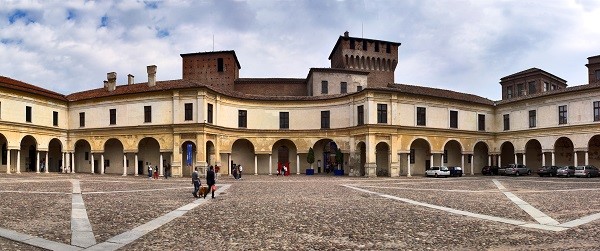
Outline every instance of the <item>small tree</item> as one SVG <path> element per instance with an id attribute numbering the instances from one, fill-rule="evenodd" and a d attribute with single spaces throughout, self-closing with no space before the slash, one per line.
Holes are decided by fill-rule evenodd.
<path id="1" fill-rule="evenodd" d="M 340 148 L 337 148 L 336 151 L 336 157 L 335 157 L 336 159 L 338 170 L 340 170 L 340 166 L 343 161 L 343 153 L 342 153 Z"/>
<path id="2" fill-rule="evenodd" d="M 312 164 L 313 164 L 315 160 L 314 151 L 311 146 L 308 152 L 307 157 L 307 161 L 310 165 L 310 169 L 313 169 Z"/>

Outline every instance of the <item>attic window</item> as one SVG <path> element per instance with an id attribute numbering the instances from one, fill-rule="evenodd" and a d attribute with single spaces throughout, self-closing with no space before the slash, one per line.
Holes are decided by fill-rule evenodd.
<path id="1" fill-rule="evenodd" d="M 218 72 L 222 72 L 224 71 L 223 58 L 218 58 L 217 61 L 217 70 Z"/>
<path id="2" fill-rule="evenodd" d="M 351 39 L 350 42 L 350 49 L 355 49 L 355 40 Z"/>
<path id="3" fill-rule="evenodd" d="M 375 42 L 375 52 L 379 52 L 379 43 L 377 42 Z"/>
<path id="4" fill-rule="evenodd" d="M 386 46 L 386 53 L 391 53 L 391 47 L 390 43 L 387 43 Z"/>
<path id="5" fill-rule="evenodd" d="M 367 41 L 363 41 L 362 45 L 362 49 L 366 51 L 367 49 Z"/>

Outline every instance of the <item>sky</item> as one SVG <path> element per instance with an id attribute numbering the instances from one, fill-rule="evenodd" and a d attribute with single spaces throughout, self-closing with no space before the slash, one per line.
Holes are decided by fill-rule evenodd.
<path id="1" fill-rule="evenodd" d="M 487 0 L 331 0 L 295 1 L 287 0 L 209 1 L 205 0 L 143 1 L 128 0 L 112 1 L 38 1 L 0 0 L 0 75 L 8 77 L 64 94 L 103 87 L 107 72 L 117 72 L 117 85 L 126 84 L 128 74 L 134 75 L 136 82 L 147 82 L 146 65 L 157 65 L 157 80 L 180 79 L 182 74 L 180 54 L 234 49 L 241 65 L 240 78 L 306 78 L 310 67 L 330 67 L 328 56 L 339 37 L 347 30 L 352 37 L 360 37 L 401 43 L 395 75 L 395 83 L 426 86 L 474 94 L 494 100 L 501 98 L 500 78 L 533 67 L 543 69 L 568 81 L 569 86 L 587 84 L 587 57 L 600 55 L 600 0 L 495 1 Z"/>

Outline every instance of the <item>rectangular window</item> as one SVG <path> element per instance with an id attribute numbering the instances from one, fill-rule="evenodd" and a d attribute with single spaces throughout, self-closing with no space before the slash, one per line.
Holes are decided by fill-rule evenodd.
<path id="1" fill-rule="evenodd" d="M 366 51 L 367 49 L 367 41 L 363 41 L 362 45 L 362 49 Z"/>
<path id="2" fill-rule="evenodd" d="M 340 85 L 340 93 L 342 94 L 346 94 L 347 92 L 347 82 L 341 82 Z"/>
<path id="3" fill-rule="evenodd" d="M 597 101 L 593 102 L 593 107 L 594 121 L 600 121 L 600 101 Z"/>
<path id="4" fill-rule="evenodd" d="M 567 105 L 563 105 L 558 107 L 559 113 L 559 124 L 567 124 Z"/>
<path id="5" fill-rule="evenodd" d="M 224 71 L 224 67 L 223 58 L 218 58 L 217 61 L 217 70 L 218 72 L 222 72 Z"/>
<path id="6" fill-rule="evenodd" d="M 513 96 L 513 86 L 507 86 L 506 89 L 506 98 L 512 98 Z"/>
<path id="7" fill-rule="evenodd" d="M 536 87 L 536 83 L 534 82 L 529 82 L 528 85 L 529 90 L 529 94 L 533 94 L 537 92 Z"/>
<path id="8" fill-rule="evenodd" d="M 280 112 L 280 129 L 289 129 L 289 112 Z"/>
<path id="9" fill-rule="evenodd" d="M 116 123 L 116 109 L 110 109 L 109 112 L 110 115 L 109 122 L 110 125 L 115 125 Z"/>
<path id="10" fill-rule="evenodd" d="M 536 126 L 536 110 L 530 110 L 529 113 L 529 127 L 531 128 L 535 128 Z"/>
<path id="11" fill-rule="evenodd" d="M 417 107 L 417 125 L 420 126 L 425 126 L 426 124 L 426 108 L 424 107 Z"/>
<path id="12" fill-rule="evenodd" d="M 238 110 L 238 127 L 243 128 L 247 128 L 247 110 Z"/>
<path id="13" fill-rule="evenodd" d="M 322 88 L 321 93 L 324 94 L 328 94 L 328 81 L 322 81 Z"/>
<path id="14" fill-rule="evenodd" d="M 144 122 L 146 123 L 150 123 L 152 119 L 152 115 L 151 117 L 152 111 L 151 106 L 144 106 Z"/>
<path id="15" fill-rule="evenodd" d="M 391 45 L 392 44 L 388 43 L 386 45 L 386 53 L 391 53 Z"/>
<path id="16" fill-rule="evenodd" d="M 551 85 L 551 90 L 556 90 L 557 88 L 557 86 L 555 85 Z"/>
<path id="17" fill-rule="evenodd" d="M 330 127 L 330 111 L 321 111 L 321 128 L 324 129 L 329 129 Z"/>
<path id="18" fill-rule="evenodd" d="M 357 125 L 364 125 L 364 107 L 363 105 L 359 105 L 358 107 L 357 105 Z"/>
<path id="19" fill-rule="evenodd" d="M 207 123 L 208 123 L 212 124 L 213 122 L 213 105 L 209 103 L 208 105 L 207 103 Z"/>
<path id="20" fill-rule="evenodd" d="M 517 96 L 521 96 L 524 95 L 524 84 L 518 84 L 517 87 Z"/>
<path id="21" fill-rule="evenodd" d="M 505 130 L 510 130 L 510 125 L 509 114 L 504 114 L 503 116 L 503 120 L 504 130 L 507 131 Z"/>
<path id="22" fill-rule="evenodd" d="M 191 103 L 185 103 L 184 106 L 185 111 L 184 115 L 185 117 L 185 121 L 189 121 L 193 120 L 193 104 Z"/>
<path id="23" fill-rule="evenodd" d="M 375 42 L 375 50 L 374 48 L 375 52 L 379 52 L 379 43 L 377 42 Z"/>
<path id="24" fill-rule="evenodd" d="M 485 114 L 478 114 L 478 130 L 481 131 L 485 131 Z"/>
<path id="25" fill-rule="evenodd" d="M 79 123 L 80 127 L 85 127 L 85 112 L 80 112 L 79 115 Z"/>
<path id="26" fill-rule="evenodd" d="M 448 163 L 448 154 L 447 150 L 444 150 L 442 157 L 443 157 L 443 163 Z"/>
<path id="27" fill-rule="evenodd" d="M 350 49 L 355 49 L 355 44 L 356 46 L 355 42 L 357 42 L 353 39 L 350 39 Z"/>
<path id="28" fill-rule="evenodd" d="M 600 80 L 600 70 L 596 70 L 595 72 L 596 80 Z"/>
<path id="29" fill-rule="evenodd" d="M 458 111 L 450 111 L 450 128 L 458 128 Z"/>
<path id="30" fill-rule="evenodd" d="M 58 126 L 58 113 L 57 111 L 53 111 L 53 126 Z"/>
<path id="31" fill-rule="evenodd" d="M 410 149 L 410 163 L 413 164 L 415 163 L 415 149 Z"/>
<path id="32" fill-rule="evenodd" d="M 550 89 L 550 83 L 546 82 L 544 82 L 544 92 L 551 90 Z"/>
<path id="33" fill-rule="evenodd" d="M 32 122 L 32 107 L 30 106 L 26 106 L 26 122 Z"/>
<path id="34" fill-rule="evenodd" d="M 363 87 L 359 85 L 358 87 L 357 85 L 357 92 L 364 90 L 363 89 Z"/>
<path id="35" fill-rule="evenodd" d="M 377 104 L 377 123 L 387 123 L 387 104 Z"/>

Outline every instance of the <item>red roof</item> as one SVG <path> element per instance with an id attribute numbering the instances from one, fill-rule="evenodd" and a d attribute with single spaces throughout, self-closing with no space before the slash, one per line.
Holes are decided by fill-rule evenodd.
<path id="1" fill-rule="evenodd" d="M 8 77 L 0 76 L 0 87 L 31 93 L 40 95 L 46 97 L 63 101 L 67 101 L 64 95 L 45 89 L 13 79 Z"/>

